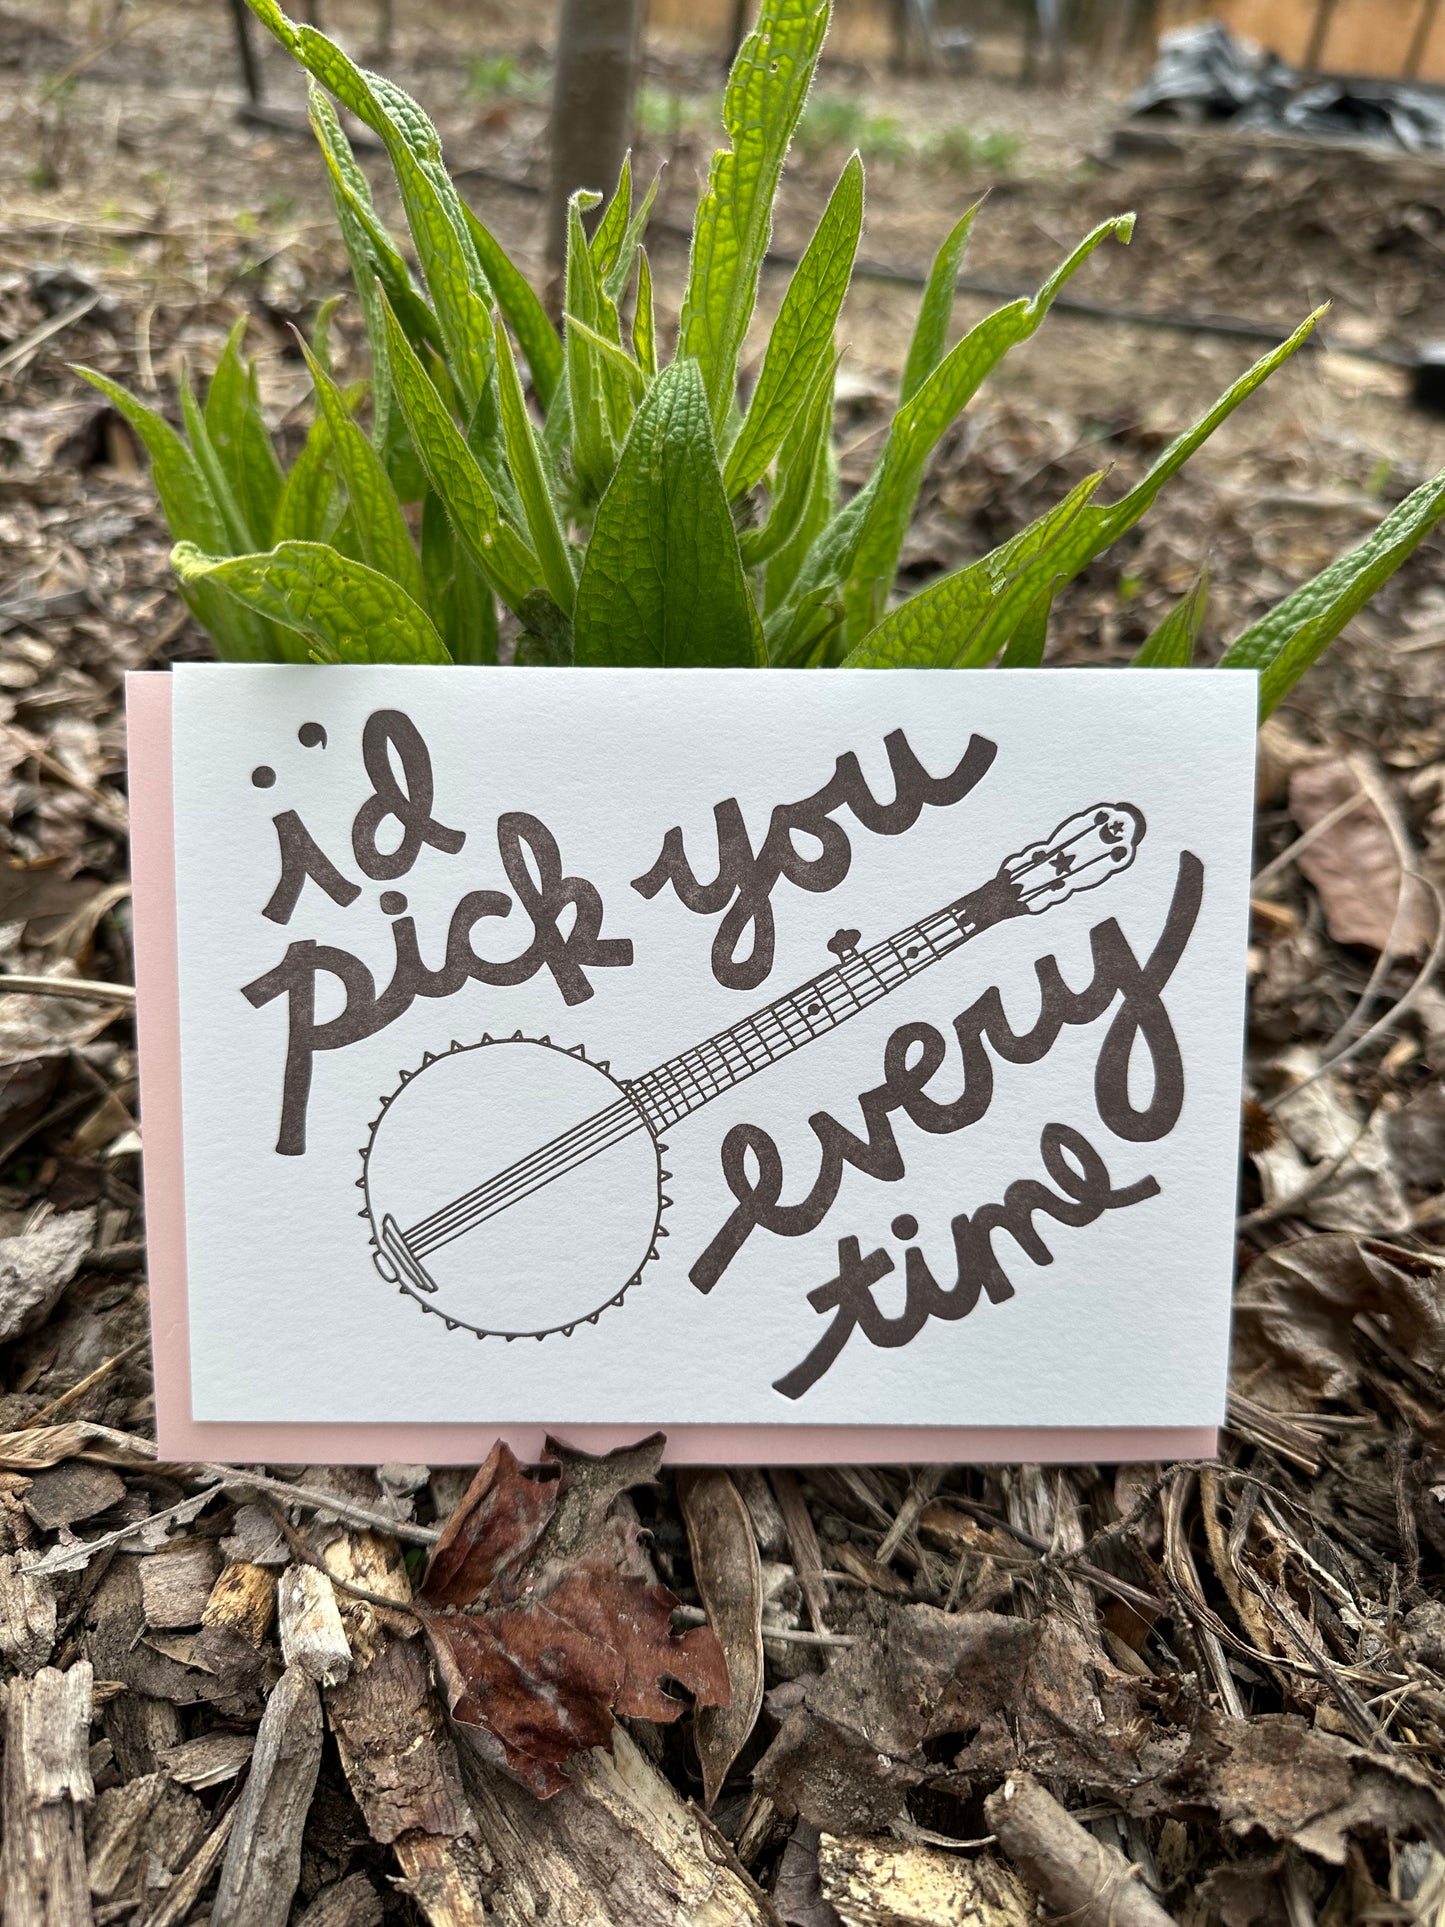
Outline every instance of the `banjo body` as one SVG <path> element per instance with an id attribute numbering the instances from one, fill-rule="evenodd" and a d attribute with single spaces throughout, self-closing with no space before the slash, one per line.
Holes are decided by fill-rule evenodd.
<path id="1" fill-rule="evenodd" d="M 518 1037 L 456 1047 L 423 1063 L 385 1103 L 366 1150 L 363 1182 L 378 1272 L 453 1327 L 509 1338 L 568 1332 L 620 1300 L 654 1252 L 663 1202 L 658 1142 L 641 1112 L 604 1067 L 545 1041 Z"/>

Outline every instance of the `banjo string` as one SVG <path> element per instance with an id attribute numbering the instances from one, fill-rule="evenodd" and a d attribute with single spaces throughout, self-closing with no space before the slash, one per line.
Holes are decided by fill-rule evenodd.
<path id="1" fill-rule="evenodd" d="M 645 1127 L 646 1117 L 625 1097 L 447 1204 L 402 1234 L 418 1257 L 446 1244 Z M 824 975 L 838 980 L 852 997 L 855 1009 L 838 1013 L 825 1003 L 829 1030 L 897 987 L 877 977 L 878 991 L 866 996 L 845 975 L 850 963 L 867 963 L 875 951 L 887 951 L 953 912 L 951 905 Z M 825 980 L 819 977 L 742 1021 L 750 1024 L 811 991 Z M 1114 850 L 1080 864 L 1067 878 L 1076 887 L 1083 872 L 1102 863 L 1113 867 Z M 1020 892 L 1021 903 L 1058 889 L 1062 877 Z M 787 1048 L 769 1055 L 769 1062 L 793 1052 L 818 1033 L 797 1039 L 783 1028 Z M 1016 883 L 1054 854 L 1052 849 L 1013 877 Z M 733 1085 L 718 1083 L 716 1091 L 697 1091 L 697 1105 Z M 929 963 L 948 953 L 929 940 Z M 692 1056 L 717 1039 L 709 1039 L 683 1056 Z M 1080 831 L 1059 848 L 1078 841 L 1089 832 Z M 664 1064 L 647 1077 L 655 1077 L 668 1067 Z M 749 1064 L 747 1073 L 765 1066 Z M 742 1024 L 721 1035 L 732 1035 Z"/>

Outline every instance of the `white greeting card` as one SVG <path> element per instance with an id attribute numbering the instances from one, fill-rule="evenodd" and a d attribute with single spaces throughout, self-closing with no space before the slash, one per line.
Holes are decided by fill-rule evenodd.
<path id="1" fill-rule="evenodd" d="M 190 1383 L 171 1400 L 198 1426 L 952 1428 L 1212 1428 L 1223 1418 L 1233 1238 L 1256 690 L 1251 674 L 1194 671 L 776 672 L 196 666 L 173 674 L 170 791 L 180 1109 L 177 1151 Z"/>

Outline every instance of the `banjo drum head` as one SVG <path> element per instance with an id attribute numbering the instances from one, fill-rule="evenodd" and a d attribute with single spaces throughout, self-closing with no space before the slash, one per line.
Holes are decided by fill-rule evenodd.
<path id="1" fill-rule="evenodd" d="M 454 1047 L 403 1080 L 374 1125 L 364 1157 L 364 1185 L 378 1271 L 448 1322 L 488 1336 L 537 1336 L 566 1331 L 620 1299 L 653 1254 L 661 1207 L 657 1142 L 612 1076 L 580 1055 L 531 1039 L 511 1039 Z M 388 1256 L 387 1232 L 400 1234 L 421 1276 Z"/>

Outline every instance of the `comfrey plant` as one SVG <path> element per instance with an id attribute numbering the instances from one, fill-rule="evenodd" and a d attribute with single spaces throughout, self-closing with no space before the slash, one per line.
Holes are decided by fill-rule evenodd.
<path id="1" fill-rule="evenodd" d="M 358 422 L 366 392 L 340 389 L 327 374 L 324 323 L 309 357 L 316 417 L 296 462 L 284 472 L 260 412 L 255 378 L 233 333 L 202 405 L 183 387 L 184 437 L 115 383 L 86 370 L 144 440 L 176 544 L 173 563 L 190 606 L 228 659 L 430 663 L 496 660 L 498 600 L 519 618 L 518 664 L 1019 667 L 1041 662 L 1055 593 L 1142 517 L 1163 487 L 1228 415 L 1307 340 L 1317 315 L 1252 367 L 1115 503 L 1098 501 L 1102 471 L 992 552 L 891 606 L 899 559 L 927 464 L 939 440 L 1006 353 L 1037 331 L 1057 293 L 1096 247 L 1131 236 L 1126 214 L 1089 233 L 1032 298 L 1010 302 L 946 347 L 954 287 L 977 208 L 960 218 L 934 260 L 903 370 L 898 404 L 869 481 L 841 502 L 833 443 L 834 333 L 861 233 L 864 169 L 849 159 L 785 294 L 748 397 L 737 382 L 784 159 L 802 113 L 829 19 L 829 0 L 765 0 L 725 89 L 725 133 L 696 213 L 674 358 L 662 366 L 644 235 L 656 184 L 635 205 L 629 166 L 589 240 L 581 217 L 601 196 L 572 196 L 562 329 L 450 180 L 434 126 L 410 97 L 268 0 L 248 3 L 310 75 L 311 110 L 370 341 L 368 427 Z M 1366 540 L 1236 638 L 1222 664 L 1258 668 L 1266 713 L 1445 513 L 1445 475 L 1414 492 Z M 381 222 L 338 119 L 333 97 L 381 137 L 395 173 L 420 270 L 416 279 Z M 1191 660 L 1204 598 L 1192 593 L 1141 648 L 1136 663 L 1167 667 Z M 418 540 L 403 509 L 420 502 Z"/>

